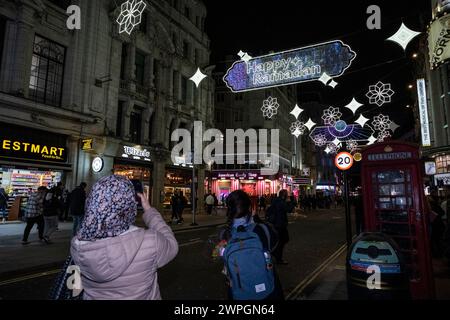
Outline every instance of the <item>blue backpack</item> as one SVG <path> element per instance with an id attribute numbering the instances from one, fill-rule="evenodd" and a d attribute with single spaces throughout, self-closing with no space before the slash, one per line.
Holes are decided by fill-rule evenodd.
<path id="1" fill-rule="evenodd" d="M 275 285 L 275 279 L 271 259 L 270 252 L 264 250 L 262 243 L 258 235 L 253 231 L 257 224 L 252 224 L 241 230 L 233 229 L 231 233 L 231 238 L 228 243 L 223 254 L 225 265 L 230 282 L 231 291 L 234 300 L 261 300 L 266 298 L 274 291 Z M 266 225 L 260 224 L 267 236 L 270 245 L 270 235 Z"/>

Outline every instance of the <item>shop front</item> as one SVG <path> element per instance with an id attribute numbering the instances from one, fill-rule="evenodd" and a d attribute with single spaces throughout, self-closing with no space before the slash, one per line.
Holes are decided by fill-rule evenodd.
<path id="1" fill-rule="evenodd" d="M 242 190 L 252 197 L 259 197 L 263 195 L 268 195 L 275 194 L 282 188 L 282 182 L 275 176 L 263 176 L 258 169 L 253 171 L 229 171 L 225 172 L 221 171 L 212 171 L 212 188 L 211 192 L 216 194 L 219 199 L 224 199 L 232 192 L 238 190 Z"/>
<path id="2" fill-rule="evenodd" d="M 296 197 L 311 195 L 312 195 L 313 191 L 313 183 L 312 179 L 305 177 L 294 177 L 293 180 L 293 192 Z"/>
<path id="3" fill-rule="evenodd" d="M 163 204 L 166 209 L 170 209 L 171 200 L 174 195 L 177 194 L 185 197 L 188 208 L 192 206 L 192 176 L 193 178 L 192 168 L 187 168 L 175 166 L 170 166 L 166 168 L 165 180 L 164 187 Z"/>
<path id="4" fill-rule="evenodd" d="M 73 169 L 71 165 L 67 163 L 68 155 L 67 140 L 67 136 L 29 128 L 4 123 L 0 123 L 2 130 L 0 130 L 0 186 L 8 196 L 7 216 L 1 217 L 12 221 L 20 219 L 26 207 L 28 198 L 31 192 L 36 191 L 38 187 L 43 186 L 50 188 L 65 180 L 65 174 Z"/>
<path id="5" fill-rule="evenodd" d="M 425 163 L 425 172 L 427 176 L 431 178 L 427 184 L 429 188 L 432 188 L 428 190 L 429 193 L 431 189 L 437 189 L 440 196 L 444 197 L 450 194 L 450 154 L 441 153 L 435 155 L 431 158 L 433 162 L 429 162 Z M 434 164 L 431 166 L 430 164 Z"/>
<path id="6" fill-rule="evenodd" d="M 151 198 L 152 192 L 151 193 L 152 183 L 152 172 L 153 166 L 148 148 L 136 145 L 120 145 L 118 153 L 114 160 L 113 169 L 114 174 L 126 177 L 131 180 L 135 179 L 141 181 L 145 194 L 152 204 Z"/>

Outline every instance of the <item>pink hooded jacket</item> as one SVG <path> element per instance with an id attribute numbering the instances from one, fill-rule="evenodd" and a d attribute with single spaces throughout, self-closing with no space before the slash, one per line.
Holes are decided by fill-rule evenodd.
<path id="1" fill-rule="evenodd" d="M 73 238 L 71 245 L 71 253 L 75 263 L 80 267 L 84 292 L 83 298 L 87 300 L 161 300 L 158 282 L 157 269 L 162 267 L 171 261 L 178 254 L 178 244 L 171 229 L 156 210 L 152 208 L 144 213 L 143 218 L 148 230 L 133 226 L 127 231 L 118 236 L 94 241 L 83 241 Z"/>

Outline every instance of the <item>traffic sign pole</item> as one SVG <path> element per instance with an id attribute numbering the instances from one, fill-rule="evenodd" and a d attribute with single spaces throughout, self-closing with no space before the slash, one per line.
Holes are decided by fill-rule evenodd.
<path id="1" fill-rule="evenodd" d="M 351 217 L 349 197 L 350 195 L 349 187 L 347 170 L 351 169 L 354 163 L 353 157 L 350 153 L 346 152 L 341 152 L 336 156 L 335 161 L 335 166 L 343 172 L 344 188 L 344 202 L 345 206 L 346 228 L 346 236 L 347 248 L 350 248 L 352 241 L 352 230 Z"/>
<path id="2" fill-rule="evenodd" d="M 347 248 L 351 248 L 350 247 L 352 243 L 352 233 L 351 216 L 349 198 L 349 193 L 350 195 L 349 188 L 348 179 L 347 175 L 348 175 L 346 171 L 344 171 L 343 174 L 345 194 L 345 201 L 344 199 L 345 207 L 346 227 L 346 234 Z"/>

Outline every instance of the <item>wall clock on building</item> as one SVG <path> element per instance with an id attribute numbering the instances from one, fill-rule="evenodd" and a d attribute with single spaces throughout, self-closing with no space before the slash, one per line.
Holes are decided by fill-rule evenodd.
<path id="1" fill-rule="evenodd" d="M 102 158 L 101 157 L 97 157 L 93 159 L 92 164 L 92 168 L 93 172 L 97 173 L 102 171 L 102 170 L 104 166 L 104 162 Z"/>

